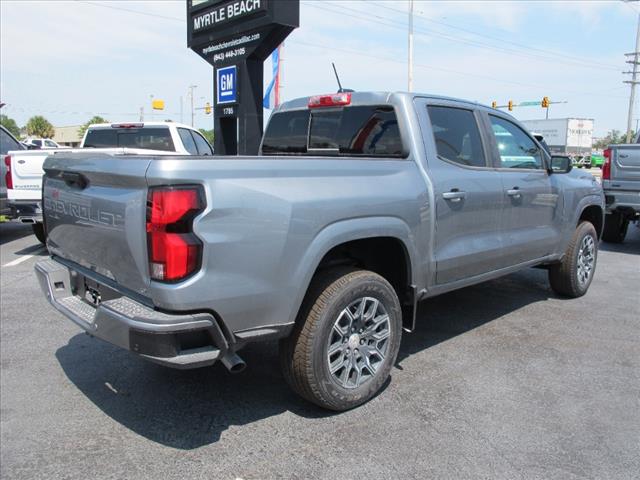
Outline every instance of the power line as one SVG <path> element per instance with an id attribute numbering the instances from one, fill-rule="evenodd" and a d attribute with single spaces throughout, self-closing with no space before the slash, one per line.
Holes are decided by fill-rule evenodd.
<path id="1" fill-rule="evenodd" d="M 415 66 L 432 70 L 437 70 L 460 75 L 467 77 L 471 77 L 484 79 L 506 84 L 521 86 L 543 90 L 547 90 L 551 87 L 508 80 L 489 76 L 479 75 L 438 66 L 420 63 L 416 63 Z M 364 57 L 395 63 L 405 64 L 406 62 L 397 58 L 393 58 L 370 54 L 344 48 L 318 44 L 297 40 L 289 40 L 290 43 L 313 47 L 325 50 L 338 51 Z M 602 93 L 584 92 L 577 92 L 569 90 L 559 90 L 553 87 L 556 91 L 568 93 L 575 95 L 581 96 L 585 95 L 602 96 L 614 98 L 627 98 L 622 96 L 608 95 Z"/>
<path id="2" fill-rule="evenodd" d="M 115 6 L 83 0 L 74 0 L 77 2 L 99 7 L 107 8 L 131 13 L 140 15 L 147 16 L 169 20 L 178 21 L 184 24 L 185 20 L 184 18 L 173 17 L 156 14 L 147 12 L 143 12 Z"/>
<path id="3" fill-rule="evenodd" d="M 441 32 L 431 30 L 419 29 L 414 26 L 414 31 L 425 36 L 441 38 L 446 40 L 471 46 L 477 48 L 487 49 L 525 58 L 540 59 L 560 63 L 564 65 L 569 64 L 584 68 L 597 69 L 605 69 L 618 70 L 618 67 L 611 67 L 593 64 L 586 64 L 576 61 L 556 59 L 546 56 L 497 46 L 473 40 L 457 38 Z M 321 6 L 316 3 L 305 2 L 307 5 L 330 12 L 348 16 L 398 29 L 406 30 L 406 23 L 404 22 L 381 17 L 372 13 L 340 5 L 330 4 L 329 7 L 355 12 L 359 14 L 357 16 L 328 8 L 326 3 Z M 382 20 L 377 20 L 373 18 L 363 18 L 363 15 L 377 18 Z"/>
<path id="4" fill-rule="evenodd" d="M 510 40 L 465 28 L 441 21 L 432 19 L 420 14 L 415 15 L 425 21 L 433 23 L 457 30 L 472 34 L 477 36 L 499 41 L 526 49 L 561 57 L 574 61 L 577 60 L 582 63 L 593 65 L 594 67 L 601 68 L 604 66 L 613 70 L 617 70 L 616 66 L 612 64 L 607 64 L 595 63 L 586 57 L 578 58 L 574 55 L 552 51 L 531 46 Z M 368 2 L 382 8 L 402 14 L 406 12 L 374 2 Z"/>

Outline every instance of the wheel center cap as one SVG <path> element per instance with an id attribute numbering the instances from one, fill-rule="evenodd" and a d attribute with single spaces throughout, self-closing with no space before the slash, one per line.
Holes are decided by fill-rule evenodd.
<path id="1" fill-rule="evenodd" d="M 359 346 L 360 340 L 360 335 L 356 333 L 354 333 L 349 337 L 348 344 L 349 348 L 354 349 Z"/>

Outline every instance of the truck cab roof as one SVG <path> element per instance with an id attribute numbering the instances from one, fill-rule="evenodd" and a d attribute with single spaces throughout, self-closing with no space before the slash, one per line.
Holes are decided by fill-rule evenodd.
<path id="1" fill-rule="evenodd" d="M 348 92 L 351 96 L 349 105 L 355 106 L 359 105 L 386 104 L 392 104 L 398 101 L 415 98 L 415 97 L 426 98 L 471 106 L 475 108 L 479 107 L 494 111 L 490 106 L 475 102 L 458 98 L 431 94 L 411 92 L 387 92 L 382 91 L 378 92 Z M 301 109 L 305 109 L 309 107 L 309 101 L 316 96 L 308 96 L 294 99 L 284 102 L 274 109 L 274 113 L 285 110 Z M 333 93 L 326 93 L 321 96 L 336 95 Z"/>

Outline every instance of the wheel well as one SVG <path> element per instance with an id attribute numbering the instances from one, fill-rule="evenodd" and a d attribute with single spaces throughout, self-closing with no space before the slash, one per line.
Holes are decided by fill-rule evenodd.
<path id="1" fill-rule="evenodd" d="M 411 281 L 411 265 L 408 253 L 402 241 L 393 237 L 376 237 L 350 241 L 336 246 L 326 253 L 316 269 L 316 273 L 321 270 L 334 267 L 347 265 L 372 271 L 380 275 L 390 283 L 396 292 L 401 304 L 414 301 L 411 297 L 412 291 L 410 287 Z"/>
<path id="2" fill-rule="evenodd" d="M 582 212 L 579 219 L 579 223 L 582 221 L 588 221 L 593 224 L 597 232 L 598 238 L 600 238 L 603 230 L 603 211 L 601 207 L 594 205 L 592 205 L 585 208 Z"/>

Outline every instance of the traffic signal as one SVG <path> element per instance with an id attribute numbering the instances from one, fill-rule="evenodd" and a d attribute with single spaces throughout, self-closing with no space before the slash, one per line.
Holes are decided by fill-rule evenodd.
<path id="1" fill-rule="evenodd" d="M 205 114 L 209 115 L 210 114 L 212 113 L 212 108 L 209 102 L 206 102 L 205 107 Z"/>
<path id="2" fill-rule="evenodd" d="M 493 109 L 496 109 L 497 107 L 497 102 L 495 101 L 493 101 L 491 105 Z"/>
<path id="3" fill-rule="evenodd" d="M 541 103 L 542 108 L 548 108 L 550 104 L 550 102 L 549 98 L 545 96 L 542 100 Z"/>
<path id="4" fill-rule="evenodd" d="M 512 100 L 509 100 L 508 103 L 508 109 L 509 111 L 513 111 L 513 105 L 514 105 Z"/>

